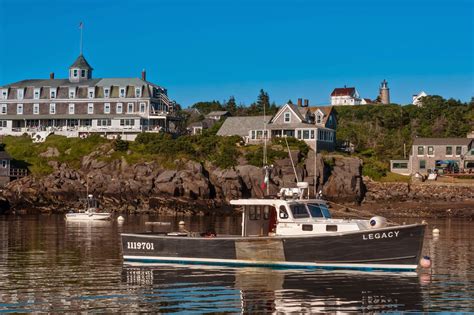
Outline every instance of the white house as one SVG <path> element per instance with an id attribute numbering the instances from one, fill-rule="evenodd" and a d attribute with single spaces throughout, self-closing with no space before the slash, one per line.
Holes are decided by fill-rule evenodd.
<path id="1" fill-rule="evenodd" d="M 412 96 L 412 104 L 417 106 L 419 107 L 423 106 L 422 101 L 422 97 L 424 97 L 429 96 L 423 91 L 422 91 L 418 94 L 416 94 Z"/>
<path id="2" fill-rule="evenodd" d="M 331 94 L 331 105 L 335 106 L 340 105 L 360 105 L 361 103 L 361 99 L 359 94 L 355 88 L 355 87 L 349 87 L 344 86 L 344 88 L 335 88 Z"/>

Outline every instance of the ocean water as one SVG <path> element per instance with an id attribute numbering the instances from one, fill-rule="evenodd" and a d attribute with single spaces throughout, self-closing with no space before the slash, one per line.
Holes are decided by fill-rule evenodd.
<path id="1" fill-rule="evenodd" d="M 0 312 L 131 312 L 200 314 L 207 313 L 271 313 L 362 312 L 401 311 L 434 311 L 463 312 L 474 311 L 474 223 L 460 219 L 428 220 L 429 232 L 426 236 L 424 252 L 433 260 L 432 269 L 409 273 L 367 272 L 312 270 L 292 270 L 261 268 L 233 268 L 163 264 L 149 265 L 124 265 L 121 256 L 119 233 L 169 229 L 177 229 L 178 220 L 185 220 L 189 230 L 198 231 L 212 227 L 219 233 L 237 233 L 240 226 L 239 217 L 195 217 L 191 218 L 140 216 L 127 216 L 124 223 L 110 222 L 89 222 L 67 223 L 61 215 L 23 216 L 0 216 Z M 430 230 L 435 227 L 441 229 L 438 237 L 433 236 Z M 167 222 L 163 225 L 146 225 L 147 221 Z"/>

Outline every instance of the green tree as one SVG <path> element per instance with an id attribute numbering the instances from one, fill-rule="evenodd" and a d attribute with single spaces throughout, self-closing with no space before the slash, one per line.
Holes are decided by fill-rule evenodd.
<path id="1" fill-rule="evenodd" d="M 237 110 L 237 105 L 234 96 L 230 96 L 229 100 L 226 102 L 225 109 L 230 112 L 230 113 L 234 115 L 235 114 Z"/>

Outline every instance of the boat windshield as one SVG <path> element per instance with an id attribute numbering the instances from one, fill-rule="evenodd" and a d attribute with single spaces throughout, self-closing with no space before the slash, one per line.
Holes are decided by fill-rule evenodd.
<path id="1" fill-rule="evenodd" d="M 293 218 L 297 219 L 300 218 L 308 218 L 309 216 L 308 212 L 304 204 L 293 204 L 289 206 L 293 215 Z"/>
<path id="2" fill-rule="evenodd" d="M 311 217 L 316 218 L 331 218 L 331 214 L 330 214 L 329 210 L 326 205 L 322 204 L 307 204 L 308 209 L 311 215 Z"/>

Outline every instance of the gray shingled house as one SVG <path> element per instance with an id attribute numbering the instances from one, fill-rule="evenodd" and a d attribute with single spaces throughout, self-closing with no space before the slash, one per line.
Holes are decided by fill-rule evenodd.
<path id="1" fill-rule="evenodd" d="M 409 169 L 411 174 L 420 173 L 425 174 L 430 170 L 437 170 L 440 172 L 474 172 L 474 139 L 470 138 L 415 138 L 412 147 L 411 153 L 408 162 Z"/>
<path id="2" fill-rule="evenodd" d="M 231 117 L 227 118 L 217 134 L 224 136 L 238 135 L 244 138 L 246 143 L 259 143 L 263 141 L 265 136 L 269 139 L 276 137 L 289 136 L 305 141 L 311 148 L 319 152 L 323 150 L 332 151 L 335 149 L 337 124 L 334 112 L 331 107 L 319 107 L 299 106 L 291 104 L 286 104 L 272 117 L 267 116 L 265 121 L 263 116 L 237 117 Z"/>
<path id="3" fill-rule="evenodd" d="M 92 133 L 98 133 L 112 138 L 120 135 L 126 139 L 133 140 L 137 134 L 144 131 L 149 132 L 170 131 L 178 119 L 176 115 L 177 104 L 169 100 L 166 89 L 146 80 L 146 72 L 142 71 L 141 78 L 92 78 L 93 69 L 81 54 L 69 68 L 69 77 L 65 79 L 55 79 L 52 72 L 49 79 L 29 79 L 0 86 L 0 135 L 21 135 L 26 132 L 36 139 L 42 139 L 51 133 L 74 137 L 85 136 Z"/>

